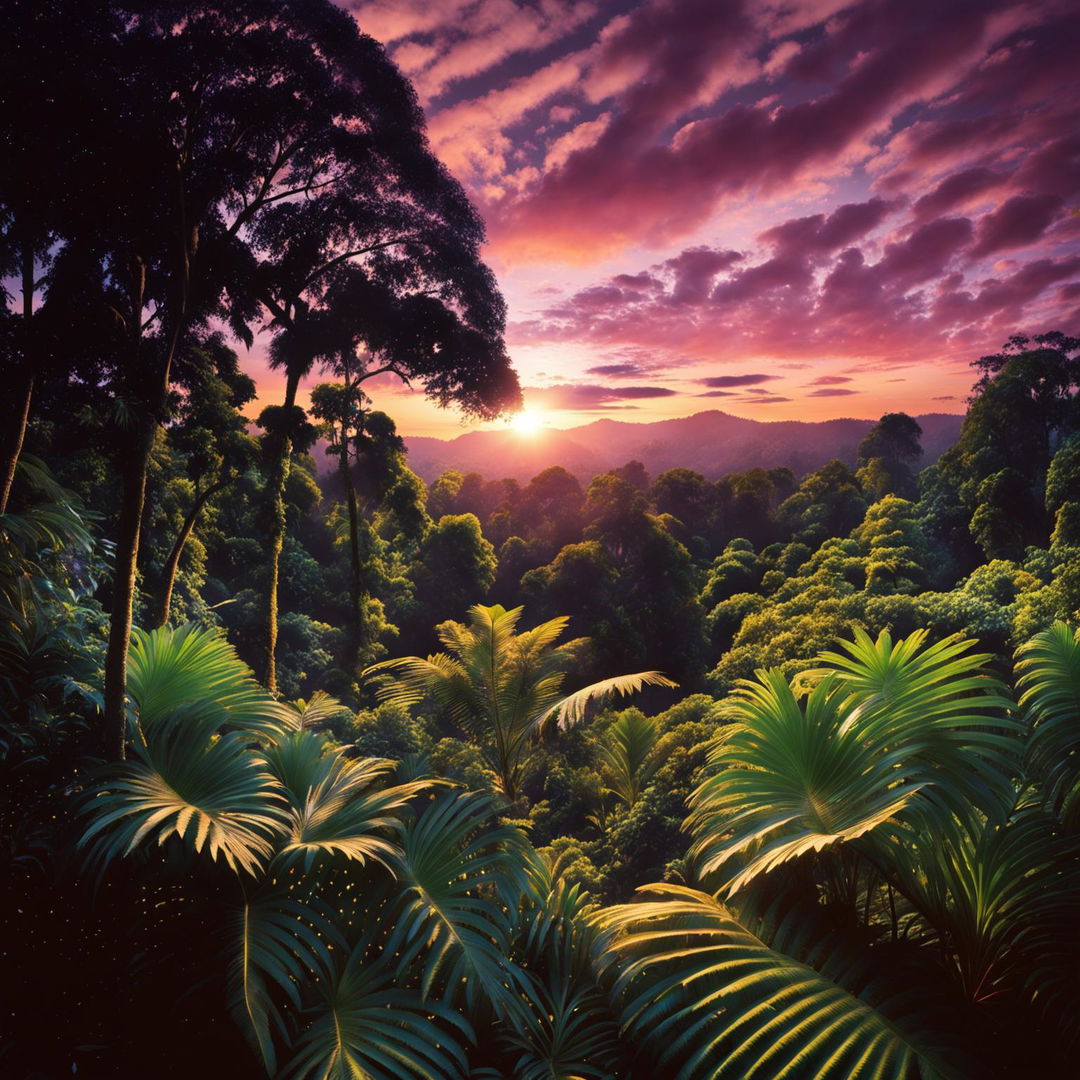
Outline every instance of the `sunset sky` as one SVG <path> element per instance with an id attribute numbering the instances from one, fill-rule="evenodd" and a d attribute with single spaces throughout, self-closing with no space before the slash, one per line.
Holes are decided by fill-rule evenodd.
<path id="1" fill-rule="evenodd" d="M 354 0 L 348 4 L 363 30 L 382 41 L 419 90 L 434 149 L 466 187 L 488 223 L 487 257 L 509 302 L 509 349 L 537 422 L 566 427 L 602 416 L 643 422 L 715 408 L 755 419 L 875 417 L 888 410 L 961 412 L 972 381 L 969 361 L 1018 331 L 1080 330 L 1080 11 L 1075 3 L 912 0 L 741 2 L 737 0 Z M 459 419 L 385 383 L 374 396 L 405 433 L 451 437 L 464 431 Z M 275 387 L 264 377 L 261 397 L 273 400 Z"/>

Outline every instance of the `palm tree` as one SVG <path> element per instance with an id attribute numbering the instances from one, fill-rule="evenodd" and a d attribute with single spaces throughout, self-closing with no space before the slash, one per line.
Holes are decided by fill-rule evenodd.
<path id="1" fill-rule="evenodd" d="M 728 707 L 729 720 L 712 753 L 709 775 L 694 794 L 690 819 L 701 889 L 648 885 L 645 901 L 598 911 L 590 917 L 602 932 L 599 960 L 626 1029 L 672 1078 L 884 1075 L 896 1078 L 987 1075 L 1021 1045 L 1026 1066 L 1039 1054 L 1076 1038 L 1075 921 L 1080 914 L 1080 839 L 1054 811 L 1067 804 L 1072 775 L 1039 739 L 1070 742 L 1080 675 L 1074 633 L 1058 625 L 1019 651 L 1027 732 L 1003 686 L 966 641 L 950 638 L 929 645 L 922 630 L 894 643 L 886 632 L 873 641 L 864 633 L 790 684 L 775 670 L 743 682 Z M 1044 1032 L 1038 1048 L 1026 1036 L 1031 1029 Z"/>
<path id="2" fill-rule="evenodd" d="M 633 807 L 661 763 L 655 751 L 661 733 L 656 717 L 647 717 L 637 709 L 630 709 L 618 715 L 607 732 L 606 743 L 601 749 L 601 759 L 606 793 L 614 794 L 628 809 Z"/>
<path id="3" fill-rule="evenodd" d="M 561 691 L 566 672 L 582 639 L 555 645 L 570 619 L 558 617 L 525 632 L 514 632 L 523 609 L 476 605 L 469 609 L 470 625 L 448 622 L 439 627 L 439 639 L 448 651 L 424 658 L 408 657 L 381 662 L 367 669 L 363 675 L 380 677 L 377 692 L 380 700 L 411 705 L 430 695 L 452 720 L 479 745 L 495 775 L 499 789 L 512 804 L 517 800 L 527 747 L 544 726 L 551 721 L 566 729 L 584 720 L 591 705 L 617 695 L 628 695 L 647 685 L 676 686 L 657 671 L 648 671 L 601 680 L 564 697 Z"/>
<path id="4" fill-rule="evenodd" d="M 193 890 L 185 902 L 208 906 L 222 929 L 231 1010 L 271 1076 L 460 1077 L 475 1033 L 470 1017 L 508 1015 L 518 977 L 505 956 L 535 858 L 519 830 L 497 823 L 489 796 L 455 792 L 437 780 L 392 784 L 393 761 L 349 757 L 304 725 L 300 711 L 272 700 L 219 635 L 191 626 L 136 633 L 131 657 L 132 747 L 130 758 L 107 767 L 85 794 L 86 827 L 80 844 L 101 870 L 120 857 L 157 853 L 218 873 L 216 888 Z"/>

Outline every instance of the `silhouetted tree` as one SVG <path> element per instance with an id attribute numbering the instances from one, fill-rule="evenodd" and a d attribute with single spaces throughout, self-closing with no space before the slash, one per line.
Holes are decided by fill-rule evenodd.
<path id="1" fill-rule="evenodd" d="M 200 516 L 210 501 L 257 462 L 257 444 L 249 434 L 239 409 L 255 397 L 254 381 L 239 371 L 237 354 L 225 344 L 219 334 L 215 335 L 184 360 L 186 392 L 178 420 L 169 428 L 169 441 L 174 450 L 185 457 L 185 472 L 193 487 L 192 500 L 164 565 L 156 625 L 160 627 L 167 625 L 170 617 L 172 598 L 181 558 Z"/>
<path id="2" fill-rule="evenodd" d="M 886 413 L 858 445 L 857 460 L 861 485 L 874 500 L 892 494 L 907 499 L 913 498 L 917 491 L 916 473 L 918 462 L 922 455 L 921 439 L 922 429 L 916 421 L 905 413 Z"/>

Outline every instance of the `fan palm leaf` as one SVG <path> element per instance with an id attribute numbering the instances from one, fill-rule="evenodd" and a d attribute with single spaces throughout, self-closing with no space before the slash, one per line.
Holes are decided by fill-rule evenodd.
<path id="1" fill-rule="evenodd" d="M 1013 782 L 1018 766 L 1020 724 L 1010 716 L 1014 706 L 1003 684 L 986 670 L 991 654 L 969 652 L 974 641 L 954 634 L 927 645 L 928 630 L 920 629 L 895 642 L 886 630 L 875 639 L 857 627 L 852 642 L 840 641 L 843 652 L 823 652 L 819 658 L 827 666 L 805 674 L 804 679 L 833 674 L 850 693 L 851 721 L 869 731 L 882 724 L 891 730 L 893 744 L 907 747 L 908 761 L 917 761 L 923 770 L 935 770 L 948 781 L 935 785 L 934 796 L 949 800 L 953 809 L 961 812 L 974 803 L 989 814 L 999 814 L 1012 806 Z"/>
<path id="2" fill-rule="evenodd" d="M 1080 629 L 1072 630 L 1064 623 L 1059 622 L 1035 636 L 1018 650 L 1016 669 L 1018 673 L 1019 705 L 1026 713 L 1030 728 L 1025 765 L 1029 775 L 1041 783 L 1048 806 L 1074 827 L 1080 822 Z"/>
<path id="3" fill-rule="evenodd" d="M 710 764 L 716 771 L 692 794 L 689 824 L 698 836 L 690 853 L 700 860 L 701 874 L 708 876 L 736 865 L 736 872 L 728 872 L 726 888 L 732 894 L 758 876 L 806 854 L 851 841 L 894 822 L 918 796 L 924 785 L 897 771 L 903 757 L 891 750 L 885 729 L 872 741 L 850 723 L 834 679 L 822 680 L 800 704 L 781 671 L 760 672 L 758 681 L 743 683 L 729 712 L 734 720 L 710 754 Z"/>
<path id="4" fill-rule="evenodd" d="M 588 917 L 596 907 L 578 885 L 570 885 L 564 878 L 553 881 L 545 865 L 539 864 L 532 877 L 536 895 L 530 895 L 522 910 L 512 950 L 519 972 L 517 1000 L 513 1012 L 497 1025 L 497 1041 L 509 1062 L 512 1075 L 527 1080 L 600 1080 L 622 1074 L 618 1026 L 605 993 L 598 983 L 591 956 L 599 933 Z"/>
<path id="5" fill-rule="evenodd" d="M 873 641 L 863 633 L 845 647 L 851 655 L 822 654 L 830 666 L 799 680 L 810 685 L 802 701 L 779 671 L 759 672 L 757 681 L 743 680 L 728 709 L 732 722 L 709 756 L 714 772 L 692 795 L 690 825 L 698 835 L 692 850 L 706 875 L 725 869 L 729 894 L 792 859 L 866 837 L 880 841 L 907 827 L 932 832 L 937 823 L 977 805 L 1001 819 L 1012 801 L 1011 771 L 1017 765 L 1017 724 L 1002 715 L 1010 705 L 998 682 L 982 673 L 983 655 L 964 655 L 968 644 L 951 638 L 923 649 L 925 634 L 920 632 L 893 645 L 887 633 Z"/>
<path id="6" fill-rule="evenodd" d="M 214 737 L 219 712 L 203 701 L 176 709 L 167 720 L 160 721 L 145 745 L 136 745 L 132 759 L 114 766 L 89 790 L 86 805 L 89 821 L 79 844 L 102 864 L 133 851 L 139 844 L 155 842 L 160 846 L 175 835 L 197 855 L 205 849 L 212 860 L 222 860 L 235 872 L 257 873 L 273 851 L 273 838 L 281 830 L 285 816 L 284 792 L 262 758 L 251 751 L 247 738 L 236 732 Z"/>
<path id="7" fill-rule="evenodd" d="M 1080 919 L 1080 839 L 1061 835 L 1052 818 L 1036 806 L 1018 809 L 1006 823 L 989 822 L 974 814 L 941 822 L 933 835 L 908 835 L 890 851 L 889 867 L 905 893 L 939 935 L 964 996 L 974 1003 L 988 1000 L 1007 990 L 1017 991 L 1034 971 L 1043 972 L 1041 996 L 1048 997 L 1051 984 L 1061 987 L 1063 970 L 1075 971 L 1075 927 Z"/>
<path id="8" fill-rule="evenodd" d="M 512 915 L 531 886 L 528 868 L 535 857 L 520 830 L 495 823 L 491 799 L 482 793 L 449 792 L 438 796 L 406 827 L 396 871 L 403 894 L 386 950 L 422 965 L 421 985 L 425 998 L 440 994 L 453 1001 L 461 996 L 471 1013 L 480 1001 L 489 1001 L 497 1011 L 509 1007 L 514 991 L 514 976 L 507 958 L 512 928 Z"/>
<path id="9" fill-rule="evenodd" d="M 254 679 L 249 668 L 239 658 L 234 649 L 217 630 L 210 630 L 189 623 L 176 628 L 163 627 L 152 631 L 133 630 L 128 666 L 128 691 L 134 703 L 141 731 L 146 738 L 154 724 L 172 717 L 179 706 L 198 701 L 206 703 L 208 711 L 217 714 L 216 724 L 251 731 L 275 731 L 283 725 L 297 726 L 295 711 L 274 701 Z"/>
<path id="10" fill-rule="evenodd" d="M 305 1012 L 305 1027 L 296 1041 L 293 1056 L 281 1074 L 287 1080 L 448 1080 L 465 1075 L 466 1058 L 463 1044 L 474 1037 L 470 1025 L 458 1011 L 439 1000 L 426 997 L 408 986 L 403 964 L 375 940 L 380 927 L 373 927 L 353 948 L 341 968 L 328 967 L 319 978 L 320 1000 Z"/>
<path id="11" fill-rule="evenodd" d="M 281 782 L 289 803 L 287 829 L 274 857 L 275 870 L 301 865 L 305 873 L 310 872 L 316 860 L 340 857 L 362 863 L 370 859 L 389 867 L 401 852 L 394 839 L 403 829 L 402 814 L 412 798 L 431 787 L 429 780 L 388 787 L 383 786 L 396 767 L 393 761 L 382 759 L 349 759 L 320 736 L 306 729 L 285 735 L 267 746 L 265 755 L 271 773 Z"/>
<path id="12" fill-rule="evenodd" d="M 725 906 L 710 895 L 681 887 L 656 885 L 644 889 L 659 899 L 604 909 L 594 917 L 605 935 L 603 961 L 622 1009 L 624 1030 L 652 1049 L 663 1075 L 677 1080 L 815 1077 L 819 1080 L 877 1077 L 903 1079 L 949 1075 L 935 1050 L 908 1032 L 919 1028 L 903 1021 L 913 1008 L 900 994 L 872 1004 L 823 972 L 771 946 L 740 923 Z"/>

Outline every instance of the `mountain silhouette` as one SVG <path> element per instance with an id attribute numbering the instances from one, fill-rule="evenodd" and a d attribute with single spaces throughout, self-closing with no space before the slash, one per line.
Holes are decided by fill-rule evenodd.
<path id="1" fill-rule="evenodd" d="M 406 437 L 409 466 L 429 483 L 447 469 L 478 473 L 491 480 L 509 477 L 525 482 L 549 466 L 560 465 L 584 481 L 634 459 L 642 462 L 652 477 L 674 467 L 690 467 L 712 480 L 732 471 L 787 466 L 798 476 L 817 469 L 835 457 L 854 466 L 858 444 L 877 421 L 845 418 L 817 422 L 749 420 L 713 410 L 679 418 L 648 423 L 623 422 L 606 418 L 565 430 L 546 429 L 529 436 L 510 429 L 469 432 L 450 440 L 418 436 Z M 931 463 L 958 438 L 962 415 L 934 413 L 915 416 L 923 431 L 923 466 Z"/>

